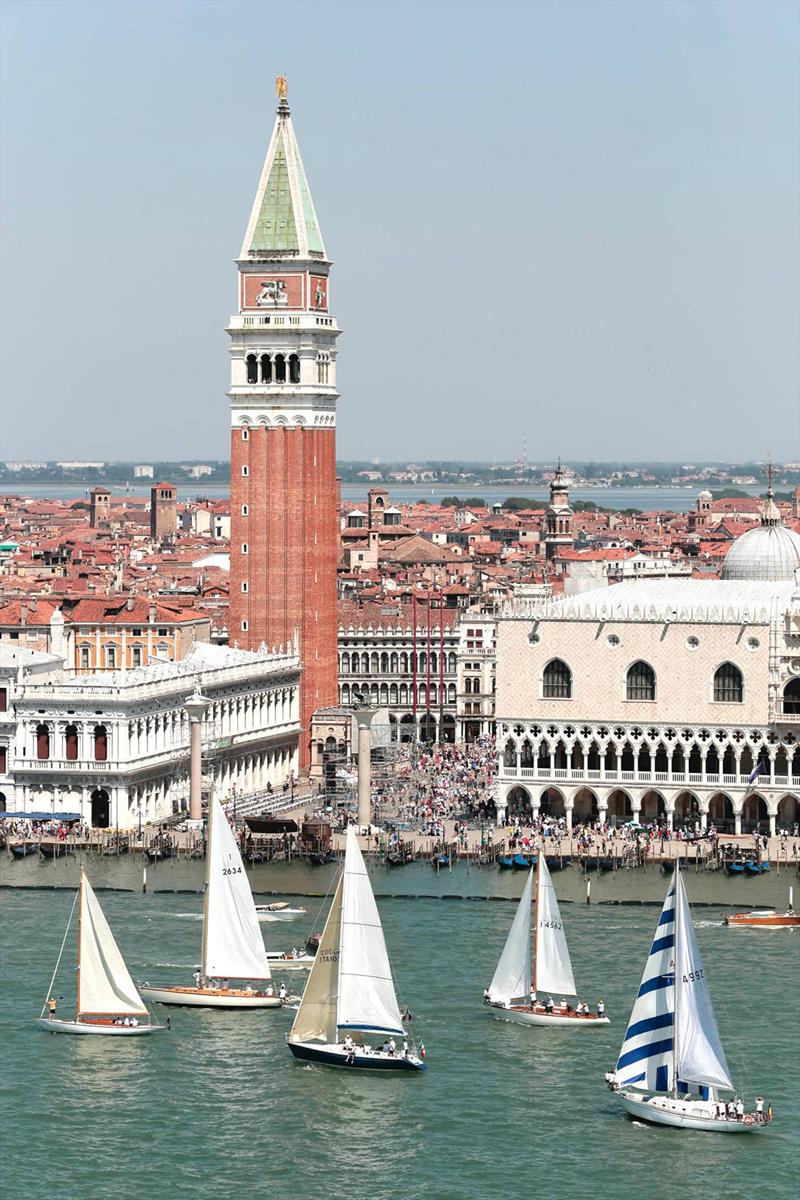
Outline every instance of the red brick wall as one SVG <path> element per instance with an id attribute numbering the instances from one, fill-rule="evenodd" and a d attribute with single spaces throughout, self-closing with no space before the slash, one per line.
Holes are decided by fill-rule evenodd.
<path id="1" fill-rule="evenodd" d="M 337 488 L 335 462 L 335 430 L 306 427 L 250 428 L 248 440 L 243 442 L 240 429 L 232 430 L 231 472 L 231 596 L 229 641 L 241 648 L 255 649 L 264 641 L 269 647 L 289 644 L 298 628 L 303 674 L 301 688 L 301 766 L 308 766 L 310 720 L 316 708 L 337 703 L 336 565 L 338 554 Z M 249 506 L 249 516 L 240 515 L 243 503 Z M 248 477 L 241 476 L 242 465 L 249 466 Z M 241 585 L 246 578 L 250 588 L 242 594 Z M 241 620 L 249 622 L 247 632 L 241 631 Z M 240 551 L 243 542 L 248 544 L 249 554 Z"/>

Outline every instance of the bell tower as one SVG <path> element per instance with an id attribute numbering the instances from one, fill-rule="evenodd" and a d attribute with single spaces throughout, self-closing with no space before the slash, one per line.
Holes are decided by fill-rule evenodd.
<path id="1" fill-rule="evenodd" d="M 552 560 L 563 549 L 571 549 L 574 543 L 572 524 L 573 511 L 570 505 L 568 483 L 559 458 L 557 469 L 550 484 L 550 502 L 546 512 L 546 526 L 545 549 L 547 561 Z"/>
<path id="2" fill-rule="evenodd" d="M 338 557 L 337 487 L 335 450 L 337 325 L 329 306 L 330 268 L 290 114 L 284 77 L 275 81 L 279 100 L 276 120 L 237 265 L 238 269 L 238 307 L 229 324 L 231 367 L 231 580 L 229 642 L 244 647 L 290 645 L 297 636 L 303 670 L 301 684 L 301 767 L 308 766 L 311 717 L 317 708 L 337 704 L 336 568 Z"/>

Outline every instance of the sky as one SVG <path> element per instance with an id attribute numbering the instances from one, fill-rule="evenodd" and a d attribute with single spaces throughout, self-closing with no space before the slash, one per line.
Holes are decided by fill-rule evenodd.
<path id="1" fill-rule="evenodd" d="M 274 76 L 286 74 L 295 125 L 332 268 L 332 308 L 339 322 L 337 454 L 341 459 L 512 460 L 526 443 L 530 460 L 740 460 L 800 457 L 800 127 L 800 6 L 793 2 L 610 3 L 260 2 L 4 2 L 2 6 L 2 286 L 0 459 L 222 459 L 228 456 L 228 319 L 235 303 L 235 265 L 275 116 Z"/>

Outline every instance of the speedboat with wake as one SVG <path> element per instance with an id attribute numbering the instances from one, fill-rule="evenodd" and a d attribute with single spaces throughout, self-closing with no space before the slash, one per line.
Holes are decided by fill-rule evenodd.
<path id="1" fill-rule="evenodd" d="M 485 994 L 485 1001 L 492 1008 L 495 1019 L 530 1025 L 541 1025 L 588 1029 L 610 1024 L 604 1012 L 591 1012 L 580 1002 L 576 1005 L 567 1002 L 566 997 L 577 995 L 572 966 L 556 895 L 544 855 L 539 853 L 537 868 L 531 870 L 494 976 Z M 536 908 L 533 935 L 531 940 L 531 912 L 534 878 L 536 876 Z M 563 998 L 557 1003 L 552 1000 L 552 993 Z M 547 995 L 547 1001 L 541 1001 L 540 992 Z"/>
<path id="2" fill-rule="evenodd" d="M 74 902 L 46 1000 L 38 1020 L 39 1026 L 52 1033 L 133 1037 L 147 1035 L 165 1029 L 165 1025 L 154 1023 L 132 979 L 97 898 L 82 867 L 79 888 Z M 77 903 L 78 907 L 78 954 L 76 1012 L 74 1019 L 63 1019 L 56 1016 L 57 1001 L 51 994 Z"/>
<path id="3" fill-rule="evenodd" d="M 146 983 L 141 986 L 142 995 L 160 1004 L 234 1009 L 279 1008 L 281 1002 L 274 988 L 250 886 L 236 841 L 221 804 L 213 795 L 208 806 L 208 834 L 201 962 L 195 977 L 195 986 L 154 986 Z M 239 981 L 232 986 L 230 980 Z"/>
<path id="4" fill-rule="evenodd" d="M 757 1098 L 755 1111 L 746 1112 L 742 1100 L 720 1098 L 720 1093 L 735 1093 L 715 1019 L 706 976 L 695 935 L 680 865 L 676 860 L 674 876 L 667 893 L 615 1069 L 606 1075 L 606 1083 L 631 1117 L 652 1123 L 707 1132 L 744 1133 L 757 1131 L 771 1120 L 770 1110 L 763 1111 L 763 1099 Z"/>
<path id="5" fill-rule="evenodd" d="M 277 901 L 266 905 L 256 905 L 255 909 L 259 921 L 266 922 L 293 920 L 306 914 L 306 909 L 298 906 L 294 907 L 283 901 Z"/>
<path id="6" fill-rule="evenodd" d="M 793 889 L 789 888 L 789 908 L 781 914 L 773 908 L 747 911 L 733 914 L 724 918 L 724 924 L 734 928 L 800 928 L 800 915 L 793 908 Z"/>
<path id="7" fill-rule="evenodd" d="M 348 826 L 345 859 L 313 965 L 288 1040 L 289 1049 L 297 1060 L 336 1067 L 401 1072 L 425 1070 L 423 1046 L 418 1054 L 410 1045 L 397 1000 L 380 917 L 355 831 Z M 384 1039 L 376 1046 L 369 1038 Z"/>

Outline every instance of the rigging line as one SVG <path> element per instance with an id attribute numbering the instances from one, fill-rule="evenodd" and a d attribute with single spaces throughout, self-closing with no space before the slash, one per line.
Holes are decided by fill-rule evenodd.
<path id="1" fill-rule="evenodd" d="M 53 986 L 63 954 L 67 938 L 72 922 L 75 907 L 80 893 L 80 888 L 75 893 L 67 924 L 56 963 L 41 1011 L 40 1017 L 44 1016 L 48 1000 L 51 996 Z"/>

